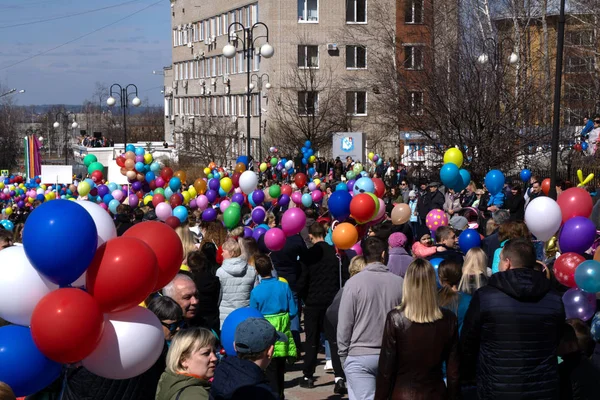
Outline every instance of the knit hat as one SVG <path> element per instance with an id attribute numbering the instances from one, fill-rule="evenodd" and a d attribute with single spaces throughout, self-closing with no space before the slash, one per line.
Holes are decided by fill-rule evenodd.
<path id="1" fill-rule="evenodd" d="M 467 218 L 460 216 L 455 215 L 450 219 L 449 223 L 452 228 L 456 230 L 462 231 L 468 228 L 468 223 L 469 225 Z"/>
<path id="2" fill-rule="evenodd" d="M 396 232 L 396 233 L 391 234 L 388 239 L 388 244 L 390 248 L 394 248 L 403 247 L 407 241 L 407 238 L 405 234 L 400 232 Z"/>
<path id="3" fill-rule="evenodd" d="M 416 197 L 416 194 L 414 190 L 410 190 L 412 191 L 409 191 L 409 198 L 412 197 Z"/>

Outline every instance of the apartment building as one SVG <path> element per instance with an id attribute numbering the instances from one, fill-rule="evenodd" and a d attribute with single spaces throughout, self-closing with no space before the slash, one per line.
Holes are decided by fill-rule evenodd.
<path id="1" fill-rule="evenodd" d="M 246 153 L 246 118 L 250 113 L 251 153 L 256 160 L 259 155 L 259 141 L 267 126 L 272 123 L 275 107 L 284 107 L 287 99 L 297 101 L 295 113 L 300 117 L 324 112 L 324 95 L 332 89 L 346 108 L 340 112 L 352 120 L 351 130 L 365 132 L 368 146 L 369 135 L 381 135 L 369 112 L 369 99 L 375 90 L 368 83 L 369 40 L 361 41 L 361 32 L 368 31 L 373 3 L 389 3 L 389 16 L 392 27 L 395 16 L 395 2 L 387 0 L 242 0 L 203 2 L 188 0 L 172 0 L 171 8 L 173 49 L 172 66 L 165 69 L 165 135 L 168 142 L 176 143 L 183 151 L 191 145 L 185 135 L 208 118 L 215 123 L 226 121 L 231 127 L 220 141 L 227 147 L 228 159 L 234 160 L 238 155 Z M 247 106 L 247 84 L 248 60 L 244 52 L 242 27 L 251 27 L 258 22 L 263 23 L 268 27 L 268 42 L 274 49 L 273 57 L 268 58 L 261 56 L 260 47 L 267 42 L 267 31 L 263 25 L 257 25 L 253 31 L 256 49 L 250 61 L 251 84 L 250 111 Z M 327 79 L 329 87 L 311 91 L 292 79 L 300 72 L 305 76 L 308 71 L 311 79 Z M 223 48 L 235 37 L 236 52 L 234 58 L 225 58 Z M 397 156 L 399 135 L 389 135 L 390 157 Z"/>

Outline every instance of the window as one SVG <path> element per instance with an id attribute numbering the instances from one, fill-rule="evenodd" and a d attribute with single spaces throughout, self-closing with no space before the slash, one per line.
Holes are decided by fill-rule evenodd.
<path id="1" fill-rule="evenodd" d="M 188 79 L 188 63 L 186 62 L 184 62 L 183 65 L 184 68 L 183 79 Z"/>
<path id="2" fill-rule="evenodd" d="M 258 4 L 254 4 L 250 6 L 251 14 L 251 23 L 254 24 L 257 22 L 258 22 Z"/>
<path id="3" fill-rule="evenodd" d="M 218 71 L 217 76 L 222 76 L 223 74 L 223 56 L 217 56 L 217 67 Z"/>
<path id="4" fill-rule="evenodd" d="M 405 23 L 410 24 L 423 24 L 423 8 L 424 4 L 423 0 L 406 0 L 405 7 Z"/>
<path id="5" fill-rule="evenodd" d="M 178 65 L 179 64 L 174 64 L 174 79 L 175 81 L 179 80 Z"/>
<path id="6" fill-rule="evenodd" d="M 591 30 L 583 30 L 577 31 L 566 32 L 566 40 L 567 44 L 574 46 L 592 46 L 594 43 L 594 32 Z"/>
<path id="7" fill-rule="evenodd" d="M 318 0 L 298 0 L 298 22 L 318 22 Z"/>
<path id="8" fill-rule="evenodd" d="M 314 45 L 298 45 L 298 67 L 303 68 L 318 68 L 319 64 L 319 55 L 318 46 Z"/>
<path id="9" fill-rule="evenodd" d="M 366 69 L 366 48 L 363 46 L 349 45 L 351 46 L 346 46 L 346 68 L 351 69 Z"/>
<path id="10" fill-rule="evenodd" d="M 404 65 L 406 69 L 415 70 L 421 70 L 423 67 L 423 55 L 422 46 L 409 45 L 404 47 L 405 53 L 405 60 Z"/>
<path id="11" fill-rule="evenodd" d="M 227 35 L 228 34 L 227 30 L 229 26 L 229 15 L 228 13 L 224 13 L 221 17 L 222 17 L 222 23 L 221 21 L 222 27 L 222 33 L 223 35 Z"/>
<path id="12" fill-rule="evenodd" d="M 238 73 L 242 73 L 246 72 L 245 69 L 245 63 L 244 54 L 243 52 L 239 52 L 238 55 Z"/>
<path id="13" fill-rule="evenodd" d="M 195 23 L 192 25 L 193 41 L 196 42 L 198 41 L 198 34 L 197 25 Z"/>
<path id="14" fill-rule="evenodd" d="M 409 98 L 410 114 L 413 115 L 423 115 L 423 92 L 418 91 L 414 91 L 409 93 Z"/>
<path id="15" fill-rule="evenodd" d="M 583 73 L 590 72 L 594 71 L 594 57 L 589 57 L 567 56 L 565 64 L 565 72 L 570 73 Z"/>
<path id="16" fill-rule="evenodd" d="M 258 71 L 260 70 L 260 66 L 261 56 L 259 55 L 254 55 L 253 60 L 254 67 L 254 71 Z"/>
<path id="17" fill-rule="evenodd" d="M 298 91 L 298 114 L 302 116 L 316 115 L 318 111 L 318 92 L 314 91 Z"/>
<path id="18" fill-rule="evenodd" d="M 346 23 L 367 23 L 367 15 L 366 11 L 367 5 L 367 0 L 346 0 Z"/>
<path id="19" fill-rule="evenodd" d="M 177 47 L 178 45 L 178 32 L 177 30 L 173 30 L 173 47 Z"/>
<path id="20" fill-rule="evenodd" d="M 208 59 L 205 59 L 205 77 L 210 77 L 211 75 L 211 62 L 210 58 L 206 58 Z"/>
<path id="21" fill-rule="evenodd" d="M 346 110 L 348 115 L 367 115 L 366 103 L 367 95 L 365 91 L 347 91 L 346 94 Z"/>

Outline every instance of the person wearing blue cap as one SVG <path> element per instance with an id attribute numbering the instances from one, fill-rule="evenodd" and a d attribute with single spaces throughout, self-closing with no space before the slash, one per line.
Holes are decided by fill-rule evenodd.
<path id="1" fill-rule="evenodd" d="M 234 345 L 238 356 L 225 358 L 217 367 L 210 391 L 211 399 L 220 400 L 253 399 L 270 400 L 279 399 L 279 395 L 274 394 L 264 372 L 271 361 L 275 343 L 279 341 L 286 342 L 288 339 L 286 335 L 278 331 L 264 318 L 248 318 L 240 323 L 235 330 L 234 339 Z"/>

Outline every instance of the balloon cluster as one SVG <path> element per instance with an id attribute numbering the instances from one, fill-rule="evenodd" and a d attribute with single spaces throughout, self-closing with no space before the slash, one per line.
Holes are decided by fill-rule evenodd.
<path id="1" fill-rule="evenodd" d="M 383 162 L 383 160 L 381 156 L 372 152 L 371 152 L 369 153 L 368 154 L 368 159 L 378 166 L 382 164 Z"/>
<path id="2" fill-rule="evenodd" d="M 470 173 L 466 170 L 461 168 L 463 161 L 463 153 L 457 148 L 449 148 L 444 155 L 444 163 L 440 171 L 441 182 L 448 188 L 452 189 L 457 193 L 465 189 L 470 184 L 471 178 Z"/>
<path id="3" fill-rule="evenodd" d="M 23 246 L 9 247 L 2 252 L 2 260 L 7 267 L 0 270 L 0 317 L 16 325 L 0 328 L 0 379 L 10 385 L 18 396 L 26 396 L 43 388 L 59 376 L 62 364 L 82 363 L 92 373 L 109 379 L 126 379 L 141 374 L 154 364 L 162 352 L 164 337 L 161 324 L 157 317 L 147 309 L 137 306 L 151 293 L 161 288 L 173 278 L 179 269 L 184 254 L 180 239 L 170 227 L 159 222 L 143 222 L 131 228 L 121 237 L 117 237 L 115 226 L 109 214 L 100 206 L 88 201 L 57 200 L 45 203 L 36 208 L 27 219 L 23 233 Z"/>
<path id="4" fill-rule="evenodd" d="M 310 140 L 308 140 L 303 144 L 305 145 L 301 148 L 302 158 L 302 165 L 306 165 L 314 163 L 314 162 L 316 158 L 314 155 L 314 151 L 312 148 L 312 144 Z"/>
<path id="5" fill-rule="evenodd" d="M 17 210 L 29 210 L 33 209 L 33 204 L 37 201 L 42 202 L 55 199 L 57 194 L 53 191 L 55 187 L 41 184 L 41 178 L 36 176 L 28 181 L 30 182 L 25 182 L 22 176 L 13 176 L 3 178 L 0 182 L 0 208 L 2 208 L 2 214 L 7 217 Z M 61 186 L 61 193 L 67 194 L 66 191 L 63 191 Z"/>

